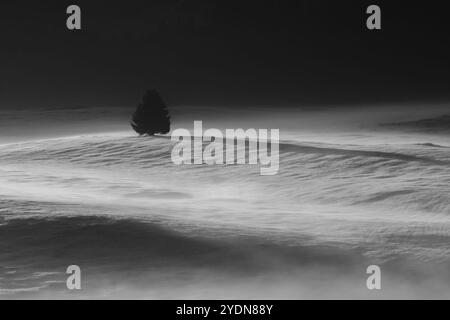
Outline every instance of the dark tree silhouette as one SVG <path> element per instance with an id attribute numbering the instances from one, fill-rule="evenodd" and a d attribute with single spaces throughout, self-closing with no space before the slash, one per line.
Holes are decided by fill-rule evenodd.
<path id="1" fill-rule="evenodd" d="M 138 134 L 143 135 L 147 134 L 152 136 L 156 134 L 167 134 L 170 130 L 170 117 L 168 109 L 157 91 L 153 89 L 147 91 L 144 96 L 142 102 L 138 106 L 132 117 L 131 124 L 132 127 Z"/>

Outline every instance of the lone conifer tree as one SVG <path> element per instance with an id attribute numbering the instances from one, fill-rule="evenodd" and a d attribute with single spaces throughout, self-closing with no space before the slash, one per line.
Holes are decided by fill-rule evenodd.
<path id="1" fill-rule="evenodd" d="M 147 91 L 144 96 L 142 102 L 138 106 L 132 117 L 131 124 L 132 127 L 138 134 L 143 135 L 147 134 L 152 136 L 156 134 L 167 134 L 170 130 L 170 119 L 169 112 L 167 107 L 156 90 L 152 89 Z"/>

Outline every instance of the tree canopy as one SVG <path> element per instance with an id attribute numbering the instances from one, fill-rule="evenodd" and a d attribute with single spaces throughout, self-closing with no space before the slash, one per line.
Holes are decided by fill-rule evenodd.
<path id="1" fill-rule="evenodd" d="M 146 135 L 165 134 L 170 131 L 170 117 L 168 109 L 158 92 L 154 89 L 146 91 L 142 101 L 138 106 L 132 117 L 131 124 L 132 128 L 140 135 Z"/>

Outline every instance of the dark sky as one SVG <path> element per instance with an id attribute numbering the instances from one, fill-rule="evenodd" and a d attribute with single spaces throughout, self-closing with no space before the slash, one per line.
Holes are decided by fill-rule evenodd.
<path id="1" fill-rule="evenodd" d="M 337 104 L 401 102 L 448 101 L 450 61 L 449 37 L 450 23 L 444 1 L 372 1 L 354 0 L 236 1 L 190 0 L 64 1 L 18 1 L 0 4 L 0 107 L 31 106 L 65 107 L 78 106 L 135 105 L 146 88 L 157 87 L 170 104 L 274 104 L 278 105 Z M 82 31 L 69 31 L 66 27 L 66 7 L 75 3 L 82 8 Z M 382 9 L 382 31 L 366 30 L 366 7 L 377 3 Z"/>

